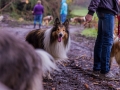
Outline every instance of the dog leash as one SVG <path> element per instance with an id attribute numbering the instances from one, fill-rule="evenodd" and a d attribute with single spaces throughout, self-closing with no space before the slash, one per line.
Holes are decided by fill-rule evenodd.
<path id="1" fill-rule="evenodd" d="M 120 15 L 117 15 L 118 21 L 118 36 L 120 40 Z"/>

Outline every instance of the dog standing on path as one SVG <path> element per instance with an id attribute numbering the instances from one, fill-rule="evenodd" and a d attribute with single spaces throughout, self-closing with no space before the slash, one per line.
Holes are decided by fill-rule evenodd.
<path id="1" fill-rule="evenodd" d="M 85 17 L 84 16 L 80 16 L 78 17 L 74 17 L 69 20 L 73 23 L 75 23 L 76 26 L 78 22 L 81 26 L 85 21 Z"/>
<path id="2" fill-rule="evenodd" d="M 52 22 L 53 18 L 53 17 L 54 16 L 50 15 L 43 18 L 43 25 L 47 27 L 48 27 L 48 25 Z"/>
<path id="3" fill-rule="evenodd" d="M 62 25 L 59 19 L 57 17 L 52 28 L 44 30 L 34 30 L 29 33 L 28 34 L 26 37 L 26 41 L 30 44 L 35 48 L 39 48 L 43 49 L 53 56 L 56 60 L 60 59 L 59 60 L 63 59 L 64 60 L 68 58 L 67 55 L 68 50 L 69 50 L 70 45 L 70 41 L 69 26 L 69 20 L 66 20 Z"/>

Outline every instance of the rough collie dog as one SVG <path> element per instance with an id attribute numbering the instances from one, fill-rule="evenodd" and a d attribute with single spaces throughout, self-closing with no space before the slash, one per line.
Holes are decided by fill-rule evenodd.
<path id="1" fill-rule="evenodd" d="M 43 25 L 47 26 L 48 28 L 48 26 L 53 19 L 53 17 L 54 16 L 50 15 L 43 18 Z"/>
<path id="2" fill-rule="evenodd" d="M 115 56 L 115 59 L 117 63 L 119 66 L 119 79 L 120 77 L 120 41 L 118 37 L 119 36 L 114 35 L 114 42 L 111 50 L 110 61 L 110 67 L 112 62 L 112 61 Z"/>
<path id="3" fill-rule="evenodd" d="M 26 42 L 24 41 L 19 40 L 11 35 L 3 31 L 0 31 L 0 90 L 43 90 L 42 80 L 42 76 L 47 73 L 47 71 L 51 72 L 52 71 L 51 68 L 55 69 L 56 67 L 55 62 L 54 64 L 53 59 L 49 54 L 42 50 L 37 50 L 35 51 L 33 47 Z M 7 89 L 8 88 L 10 89 Z"/>
<path id="4" fill-rule="evenodd" d="M 81 17 L 74 17 L 69 20 L 73 23 L 75 23 L 76 26 L 78 22 L 81 26 L 85 21 L 85 17 L 83 16 L 79 16 Z"/>
<path id="5" fill-rule="evenodd" d="M 29 33 L 28 34 L 26 37 L 26 41 L 34 46 L 34 48 L 40 48 L 45 50 L 50 54 L 57 60 L 58 59 L 64 60 L 68 58 L 67 55 L 68 49 L 69 51 L 70 41 L 70 37 L 68 28 L 69 24 L 69 21 L 67 20 L 62 24 L 61 24 L 59 19 L 57 17 L 56 20 L 55 19 L 54 24 L 52 28 L 45 30 L 34 30 Z"/>

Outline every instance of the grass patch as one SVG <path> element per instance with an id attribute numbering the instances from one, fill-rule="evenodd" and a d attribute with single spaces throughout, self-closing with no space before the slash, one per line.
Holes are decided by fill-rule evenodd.
<path id="1" fill-rule="evenodd" d="M 88 10 L 84 8 L 85 9 L 75 9 L 71 11 L 71 14 L 77 16 L 85 16 L 87 14 Z"/>
<path id="2" fill-rule="evenodd" d="M 93 28 L 88 28 L 84 30 L 81 32 L 81 35 L 85 35 L 87 37 L 97 37 L 97 30 Z"/>

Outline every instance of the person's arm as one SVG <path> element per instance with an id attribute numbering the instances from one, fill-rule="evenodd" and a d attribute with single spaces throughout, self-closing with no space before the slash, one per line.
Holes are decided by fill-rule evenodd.
<path id="1" fill-rule="evenodd" d="M 99 4 L 101 0 L 92 0 L 88 8 L 88 14 L 92 15 L 92 17 L 98 7 Z"/>
<path id="2" fill-rule="evenodd" d="M 118 0 L 118 4 L 120 5 L 120 0 Z"/>
<path id="3" fill-rule="evenodd" d="M 34 14 L 36 10 L 36 6 L 34 6 L 32 14 L 33 13 Z"/>
<path id="4" fill-rule="evenodd" d="M 92 20 L 93 15 L 96 11 L 96 9 L 97 9 L 100 2 L 100 0 L 92 0 L 88 8 L 88 13 L 85 17 L 86 22 L 85 25 Z"/>

